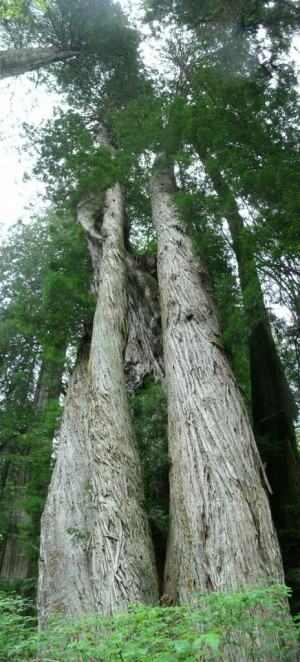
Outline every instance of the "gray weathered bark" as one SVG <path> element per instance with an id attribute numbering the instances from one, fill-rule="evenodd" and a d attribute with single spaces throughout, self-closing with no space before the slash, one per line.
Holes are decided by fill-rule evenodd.
<path id="1" fill-rule="evenodd" d="M 141 389 L 145 376 L 151 374 L 164 383 L 164 370 L 161 323 L 158 284 L 150 274 L 141 272 L 133 255 L 127 254 L 128 288 L 128 336 L 125 354 L 125 365 L 126 387 L 128 395 L 133 395 Z"/>
<path id="2" fill-rule="evenodd" d="M 121 188 L 116 185 L 106 192 L 105 206 L 95 197 L 79 204 L 78 218 L 85 232 L 91 250 L 95 273 L 93 288 L 98 290 L 98 295 L 88 368 L 81 363 L 75 369 L 70 385 L 64 413 L 60 446 L 42 525 L 41 564 L 38 599 L 41 626 L 46 623 L 51 613 L 61 611 L 79 616 L 86 611 L 100 611 L 107 614 L 124 609 L 128 601 L 133 600 L 149 603 L 157 600 L 157 580 L 154 557 L 148 523 L 142 507 L 143 494 L 140 466 L 134 439 L 126 390 L 124 367 L 124 355 L 127 342 L 127 376 L 133 393 L 148 372 L 163 373 L 155 350 L 149 352 L 149 360 L 143 359 L 140 349 L 151 344 L 150 331 L 145 332 L 145 320 L 149 314 L 146 307 L 140 312 L 136 291 L 136 280 L 131 278 L 129 301 L 129 329 L 127 329 L 127 281 L 125 254 L 123 243 L 123 214 Z M 95 229 L 95 213 L 99 215 L 99 209 L 104 209 L 101 229 Z M 129 257 L 129 263 L 134 271 L 134 265 Z"/>
<path id="3" fill-rule="evenodd" d="M 94 608 L 93 589 L 90 577 L 90 543 L 94 522 L 94 516 L 91 492 L 92 488 L 91 479 L 91 456 L 86 418 L 88 394 L 88 376 L 87 371 L 89 344 L 83 343 L 70 380 L 60 432 L 60 440 L 55 467 L 41 524 L 41 533 L 38 596 L 37 594 L 40 626 L 44 625 L 52 614 L 70 611 L 78 617 Z"/>
<path id="4" fill-rule="evenodd" d="M 38 69 L 53 62 L 64 60 L 71 57 L 77 56 L 80 54 L 75 51 L 64 51 L 54 46 L 53 47 L 16 49 L 9 49 L 0 51 L 0 80 L 5 78 L 14 76 Z"/>
<path id="5" fill-rule="evenodd" d="M 157 599 L 157 579 L 148 523 L 141 505 L 143 494 L 139 461 L 135 444 L 126 390 L 124 367 L 124 356 L 127 338 L 127 298 L 125 254 L 123 244 L 123 211 L 121 187 L 117 184 L 107 191 L 101 231 L 103 245 L 97 306 L 94 320 L 89 371 L 89 407 L 88 412 L 89 434 L 93 458 L 93 493 L 95 510 L 101 514 L 96 523 L 91 542 L 91 567 L 97 609 L 106 614 L 125 608 L 127 601 L 134 600 L 150 603 Z"/>
<path id="6" fill-rule="evenodd" d="M 154 222 L 158 240 L 158 273 L 160 289 L 165 363 L 169 406 L 169 452 L 171 460 L 170 483 L 170 527 L 165 576 L 165 590 L 171 603 L 191 601 L 196 591 L 203 590 L 229 590 L 270 576 L 282 581 L 283 575 L 279 547 L 271 518 L 267 496 L 261 481 L 263 470 L 247 416 L 229 364 L 218 339 L 220 331 L 218 319 L 206 273 L 193 258 L 191 243 L 180 223 L 178 212 L 172 200 L 175 189 L 174 180 L 162 157 L 161 166 L 153 175 L 150 186 Z"/>
<path id="7" fill-rule="evenodd" d="M 297 414 L 297 409 L 273 338 L 270 324 L 264 303 L 264 299 L 252 249 L 244 242 L 244 222 L 235 199 L 229 186 L 224 178 L 216 160 L 208 159 L 206 154 L 196 145 L 198 154 L 226 210 L 226 217 L 238 266 L 239 278 L 244 300 L 244 306 L 250 329 L 248 341 L 251 376 L 252 408 L 253 426 L 261 456 L 266 465 L 266 472 L 272 491 L 270 502 L 273 519 L 280 540 L 286 578 L 293 589 L 293 597 L 296 603 L 300 596 L 299 583 L 295 578 L 299 572 L 299 550 L 300 494 L 300 462 L 293 420 Z"/>

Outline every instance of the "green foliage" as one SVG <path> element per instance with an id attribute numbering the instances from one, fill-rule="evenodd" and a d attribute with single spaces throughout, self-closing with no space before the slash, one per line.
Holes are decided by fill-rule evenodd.
<path id="1" fill-rule="evenodd" d="M 16 225 L 1 249 L 1 269 L 2 283 L 1 294 L 4 305 L 3 320 L 3 334 L 8 323 L 10 335 L 13 323 L 19 334 L 24 334 L 32 349 L 35 342 L 49 351 L 49 345 L 55 346 L 56 359 L 59 346 L 63 347 L 79 338 L 82 331 L 81 324 L 90 322 L 93 314 L 93 304 L 88 294 L 91 275 L 91 268 L 86 245 L 81 231 L 72 218 L 63 218 L 50 212 L 43 220 L 39 218 L 29 226 Z M 6 353 L 9 346 L 6 339 Z"/>
<path id="2" fill-rule="evenodd" d="M 146 21 L 153 21 L 156 29 L 158 21 L 164 27 L 165 22 L 176 22 L 181 26 L 186 26 L 195 30 L 198 36 L 209 41 L 212 46 L 212 50 L 220 49 L 221 42 L 225 40 L 237 43 L 241 49 L 243 40 L 258 33 L 260 28 L 267 29 L 269 38 L 278 46 L 285 39 L 291 35 L 292 30 L 297 28 L 299 16 L 299 9 L 296 3 L 284 2 L 278 2 L 270 3 L 266 0 L 259 2 L 251 0 L 197 0 L 145 0 Z M 226 48 L 221 51 L 226 54 Z"/>
<path id="3" fill-rule="evenodd" d="M 78 528 L 71 527 L 67 528 L 67 532 L 71 537 L 71 538 L 73 545 L 78 545 L 80 544 L 88 541 L 91 535 L 92 534 L 88 531 L 80 531 Z"/>
<path id="4" fill-rule="evenodd" d="M 40 130 L 39 134 L 28 125 L 24 126 L 30 141 L 39 147 L 39 157 L 33 172 L 45 182 L 47 193 L 60 211 L 70 210 L 74 213 L 79 202 L 90 193 L 104 191 L 117 181 L 127 185 L 126 197 L 130 204 L 133 198 L 131 188 L 137 194 L 139 187 L 145 187 L 145 172 L 142 177 L 142 168 L 137 164 L 136 159 L 128 150 L 123 149 L 113 152 L 110 147 L 99 146 L 98 142 L 99 134 L 99 124 L 95 130 L 86 130 L 86 120 L 79 114 L 69 111 L 48 122 Z M 142 210 L 139 206 L 138 213 Z"/>
<path id="5" fill-rule="evenodd" d="M 0 7 L 0 41 L 2 47 L 15 48 L 27 48 L 31 46 L 36 46 L 39 39 L 39 33 L 38 26 L 41 21 L 45 21 L 45 15 L 52 0 L 2 0 Z M 9 58 L 5 65 L 9 70 Z M 47 46 L 50 44 L 48 40 Z"/>
<path id="6" fill-rule="evenodd" d="M 0 402 L 0 491 L 1 505 L 0 528 L 0 556 L 4 551 L 7 538 L 11 537 L 19 555 L 28 557 L 30 563 L 30 576 L 19 587 L 27 590 L 35 586 L 36 579 L 40 521 L 53 466 L 52 455 L 53 440 L 58 430 L 62 409 L 59 399 L 70 366 L 71 350 L 77 347 L 85 329 L 91 322 L 94 307 L 94 303 L 88 293 L 91 271 L 87 249 L 80 230 L 71 219 L 63 219 L 50 212 L 46 218 L 39 219 L 30 226 L 16 225 L 1 250 L 1 268 L 2 282 L 1 291 L 2 307 L 0 319 L 0 349 L 1 353 L 0 380 L 1 395 Z"/>
<path id="7" fill-rule="evenodd" d="M 295 650 L 297 646 L 297 627 L 288 616 L 286 610 L 286 598 L 288 591 L 284 586 L 270 584 L 263 588 L 257 586 L 230 593 L 200 594 L 196 606 L 166 607 L 153 607 L 131 604 L 126 611 L 108 618 L 98 614 L 91 614 L 78 621 L 64 615 L 53 618 L 47 629 L 42 632 L 36 633 L 34 617 L 28 616 L 29 604 L 14 596 L 0 595 L 0 642 L 3 659 L 13 662 L 37 659 L 70 662 L 120 662 L 196 662 L 204 658 L 211 661 L 221 659 L 230 660 L 230 649 L 239 649 L 242 659 L 258 661 L 265 658 L 287 662 L 295 659 Z"/>
<path id="8" fill-rule="evenodd" d="M 166 127 L 165 114 L 164 110 L 166 103 L 164 95 L 158 96 L 153 93 L 150 87 L 145 94 L 137 94 L 135 98 L 129 101 L 124 109 L 120 109 L 116 108 L 105 116 L 115 134 L 120 145 L 126 152 L 131 151 L 137 154 L 151 148 L 153 152 L 157 151 L 160 147 Z"/>
<path id="9" fill-rule="evenodd" d="M 90 132 L 86 130 L 83 118 L 77 113 L 68 112 L 60 115 L 52 121 L 48 121 L 45 126 L 40 132 L 39 140 L 41 144 L 39 160 L 35 168 L 35 174 L 42 175 L 47 187 L 47 192 L 60 209 L 66 209 L 66 204 L 71 202 L 74 209 L 84 195 L 96 190 L 104 190 L 117 180 L 117 163 L 112 158 L 111 150 L 106 147 L 98 147 Z M 36 143 L 36 137 L 29 126 L 25 126 L 27 133 Z"/>
<path id="10" fill-rule="evenodd" d="M 0 29 L 4 40 L 12 46 L 17 47 L 24 45 L 43 46 L 55 46 L 63 50 L 70 50 L 79 52 L 88 57 L 95 56 L 107 70 L 112 69 L 126 67 L 132 56 L 136 51 L 139 41 L 137 33 L 129 24 L 119 4 L 114 3 L 109 0 L 78 0 L 71 2 L 67 0 L 3 0 L 1 4 L 0 21 Z M 24 35 L 24 23 L 26 23 L 26 40 L 22 42 Z M 124 57 L 125 63 L 119 63 L 119 57 Z M 80 75 L 77 69 L 76 76 Z"/>
<path id="11" fill-rule="evenodd" d="M 31 0 L 29 4 L 27 0 L 3 0 L 1 4 L 0 13 L 1 19 L 7 20 L 12 18 L 25 21 L 29 21 L 28 10 L 28 6 L 30 5 L 32 9 L 36 9 L 36 8 L 45 12 L 49 6 L 52 0 Z"/>
<path id="12" fill-rule="evenodd" d="M 161 534 L 165 538 L 168 528 L 168 476 L 169 464 L 167 434 L 167 396 L 160 385 L 153 376 L 148 376 L 145 381 L 143 390 L 131 400 L 133 415 L 133 422 L 143 469 L 143 473 L 145 493 L 145 505 L 154 534 Z"/>
<path id="13" fill-rule="evenodd" d="M 28 613 L 32 611 L 32 605 L 29 601 L 22 599 L 16 595 L 12 594 L 8 594 L 0 592 L 0 648 L 3 661 L 8 662 L 8 661 L 19 662 L 32 659 L 33 643 L 36 638 L 36 618 Z"/>

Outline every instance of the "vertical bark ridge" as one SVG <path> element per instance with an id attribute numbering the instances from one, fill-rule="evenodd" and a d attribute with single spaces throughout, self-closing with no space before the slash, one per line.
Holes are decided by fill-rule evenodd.
<path id="1" fill-rule="evenodd" d="M 262 466 L 244 407 L 228 361 L 218 340 L 220 329 L 215 305 L 208 291 L 206 273 L 193 258 L 190 238 L 184 233 L 172 196 L 176 190 L 170 169 L 163 166 L 155 171 L 150 184 L 153 215 L 158 244 L 158 273 L 160 289 L 164 350 L 169 406 L 169 452 L 171 460 L 170 483 L 170 528 L 165 577 L 165 590 L 171 603 L 191 601 L 195 592 L 203 589 L 214 590 L 227 590 L 268 577 L 283 579 L 279 548 L 271 518 L 267 496 L 261 482 Z"/>

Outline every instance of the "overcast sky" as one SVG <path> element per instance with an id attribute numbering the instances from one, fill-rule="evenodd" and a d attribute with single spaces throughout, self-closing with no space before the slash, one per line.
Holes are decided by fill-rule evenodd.
<path id="1" fill-rule="evenodd" d="M 44 204 L 39 197 L 43 191 L 43 185 L 27 178 L 31 170 L 32 160 L 26 149 L 22 126 L 23 122 L 32 122 L 38 125 L 40 120 L 51 116 L 53 104 L 52 98 L 42 92 L 41 88 L 37 86 L 32 76 L 23 75 L 18 77 L 4 80 L 0 82 L 0 195 L 1 202 L 0 209 L 0 230 L 3 236 L 10 225 L 21 219 L 28 223 L 33 213 L 38 211 Z"/>
<path id="2" fill-rule="evenodd" d="M 42 85 L 37 84 L 38 74 L 33 73 L 0 81 L 0 225 L 0 239 L 4 237 L 9 227 L 20 219 L 24 222 L 29 222 L 31 217 L 42 211 L 46 207 L 46 202 L 42 200 L 44 189 L 42 183 L 33 179 L 28 179 L 32 166 L 32 159 L 26 150 L 26 141 L 22 131 L 22 122 L 34 123 L 38 126 L 40 121 L 51 117 L 55 98 L 48 93 Z M 126 12 L 137 20 L 139 12 L 137 10 L 140 0 L 119 0 Z"/>

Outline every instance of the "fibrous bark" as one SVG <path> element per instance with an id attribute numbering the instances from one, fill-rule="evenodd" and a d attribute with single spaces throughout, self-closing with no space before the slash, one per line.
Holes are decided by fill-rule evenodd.
<path id="1" fill-rule="evenodd" d="M 121 186 L 117 184 L 105 193 L 105 207 L 102 201 L 92 197 L 78 206 L 78 217 L 88 240 L 95 270 L 93 289 L 98 291 L 97 303 L 87 372 L 76 377 L 79 367 L 75 369 L 66 403 L 57 462 L 50 489 L 42 527 L 41 567 L 39 587 L 40 623 L 44 625 L 52 612 L 59 611 L 80 615 L 87 611 L 100 611 L 107 614 L 124 609 L 128 601 L 155 602 L 158 596 L 157 579 L 153 549 L 148 522 L 142 505 L 143 499 L 140 464 L 134 438 L 126 389 L 124 366 L 124 356 L 128 337 L 128 372 L 131 384 L 139 384 L 147 372 L 161 370 L 154 349 L 148 362 L 142 362 L 140 350 L 134 350 L 134 346 L 145 347 L 149 341 L 141 323 L 145 320 L 146 308 L 139 312 L 139 304 L 135 297 L 136 283 L 130 286 L 130 296 L 134 301 L 130 305 L 129 330 L 127 326 L 127 279 L 125 253 L 123 243 L 123 217 Z M 99 230 L 99 209 L 103 212 L 101 228 Z M 90 502 L 84 502 L 87 484 Z M 73 393 L 75 385 L 77 390 L 76 399 Z"/>
<path id="2" fill-rule="evenodd" d="M 198 149 L 198 153 L 218 195 L 225 204 L 226 216 L 238 267 L 239 278 L 244 300 L 245 313 L 249 321 L 250 331 L 248 340 L 250 364 L 253 425 L 262 459 L 266 466 L 266 472 L 272 491 L 269 495 L 272 515 L 282 549 L 284 568 L 292 583 L 295 571 L 299 571 L 299 553 L 300 493 L 300 461 L 293 422 L 297 409 L 273 338 L 258 274 L 255 265 L 253 251 L 243 240 L 244 223 L 235 199 L 216 162 L 207 159 L 205 154 Z M 299 598 L 299 587 L 297 583 L 294 587 L 294 598 Z"/>
<path id="3" fill-rule="evenodd" d="M 91 564 L 96 604 L 100 611 L 108 614 L 126 607 L 127 601 L 134 600 L 151 604 L 157 597 L 157 582 L 154 558 L 148 523 L 141 504 L 143 496 L 139 460 L 135 444 L 126 390 L 124 368 L 124 356 L 127 338 L 127 298 L 125 254 L 123 244 L 123 211 L 121 187 L 117 184 L 107 191 L 101 232 L 103 244 L 97 307 L 94 320 L 89 371 L 89 405 L 88 410 L 89 434 L 93 458 L 93 491 L 95 508 L 100 515 L 95 527 L 91 542 Z"/>
<path id="4" fill-rule="evenodd" d="M 91 492 L 92 488 L 91 480 L 92 468 L 86 415 L 88 394 L 88 380 L 87 369 L 89 350 L 89 343 L 85 340 L 80 351 L 70 380 L 60 432 L 60 438 L 55 467 L 41 524 L 41 537 L 38 592 L 37 596 L 40 626 L 46 625 L 51 614 L 69 612 L 77 616 L 94 609 L 93 589 L 90 577 L 90 542 L 94 520 Z"/>
<path id="5" fill-rule="evenodd" d="M 150 187 L 153 215 L 158 244 L 158 274 L 160 289 L 165 367 L 169 406 L 169 453 L 171 461 L 170 480 L 170 527 L 165 577 L 165 590 L 171 603 L 191 602 L 198 590 L 230 590 L 266 577 L 283 578 L 281 559 L 276 535 L 271 518 L 268 500 L 261 478 L 263 470 L 246 412 L 226 356 L 219 342 L 220 327 L 207 273 L 193 258 L 191 242 L 180 223 L 178 212 L 171 198 L 176 189 L 170 170 L 161 156 L 160 165 L 153 175 Z"/>
<path id="6" fill-rule="evenodd" d="M 128 335 L 125 354 L 125 364 L 126 388 L 129 395 L 134 395 L 142 388 L 144 379 L 148 375 L 152 374 L 159 380 L 164 381 L 164 371 L 162 339 L 158 284 L 149 273 L 143 273 L 132 255 L 128 254 L 126 258 L 128 277 Z"/>

